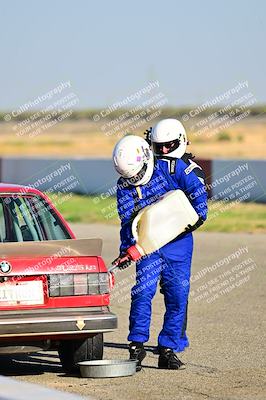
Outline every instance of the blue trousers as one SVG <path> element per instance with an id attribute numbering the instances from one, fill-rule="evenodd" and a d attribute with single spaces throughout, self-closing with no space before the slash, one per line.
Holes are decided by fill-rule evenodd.
<path id="1" fill-rule="evenodd" d="M 131 307 L 129 320 L 130 320 L 128 341 L 146 342 L 149 340 L 151 316 L 152 310 L 152 300 L 156 292 L 159 279 L 162 289 L 166 310 L 164 316 L 164 321 L 162 329 L 158 337 L 158 346 L 162 346 L 173 349 L 173 351 L 178 352 L 183 351 L 189 344 L 185 329 L 186 329 L 186 316 L 189 292 L 190 284 L 189 286 L 193 245 L 193 239 L 191 233 L 170 243 L 159 250 L 144 258 L 136 264 L 136 283 L 131 292 Z"/>

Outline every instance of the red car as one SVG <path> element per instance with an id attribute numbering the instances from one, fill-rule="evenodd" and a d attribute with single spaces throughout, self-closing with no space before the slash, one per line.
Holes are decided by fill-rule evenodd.
<path id="1" fill-rule="evenodd" d="M 57 348 L 63 368 L 66 372 L 74 371 L 78 362 L 90 359 L 101 359 L 103 354 L 103 332 L 113 331 L 117 326 L 117 317 L 109 311 L 110 291 L 113 285 L 113 276 L 109 274 L 101 256 L 101 239 L 77 239 L 66 222 L 46 195 L 35 189 L 18 185 L 0 184 L 0 353 L 26 352 L 53 349 Z"/>

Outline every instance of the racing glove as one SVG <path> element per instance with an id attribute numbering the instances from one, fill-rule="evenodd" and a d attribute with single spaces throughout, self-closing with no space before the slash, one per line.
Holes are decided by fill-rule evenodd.
<path id="1" fill-rule="evenodd" d="M 130 266 L 132 261 L 132 260 L 129 254 L 125 253 L 123 253 L 118 256 L 112 263 L 113 266 L 117 266 L 118 268 L 122 270 Z"/>

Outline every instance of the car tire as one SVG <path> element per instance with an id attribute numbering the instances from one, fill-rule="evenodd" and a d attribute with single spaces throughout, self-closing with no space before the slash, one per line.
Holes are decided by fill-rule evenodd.
<path id="1" fill-rule="evenodd" d="M 64 372 L 69 373 L 78 371 L 78 367 L 77 363 L 87 360 L 97 360 L 102 359 L 103 355 L 103 335 L 104 334 L 100 333 L 85 339 L 80 340 L 76 339 L 70 340 L 64 340 L 60 342 L 58 350 L 59 356 Z"/>

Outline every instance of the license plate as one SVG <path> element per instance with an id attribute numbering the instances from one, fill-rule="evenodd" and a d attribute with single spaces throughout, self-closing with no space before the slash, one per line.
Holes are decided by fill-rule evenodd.
<path id="1" fill-rule="evenodd" d="M 34 281 L 10 282 L 5 282 L 0 284 L 0 306 L 27 305 L 35 305 L 44 304 L 43 282 L 39 280 Z"/>

